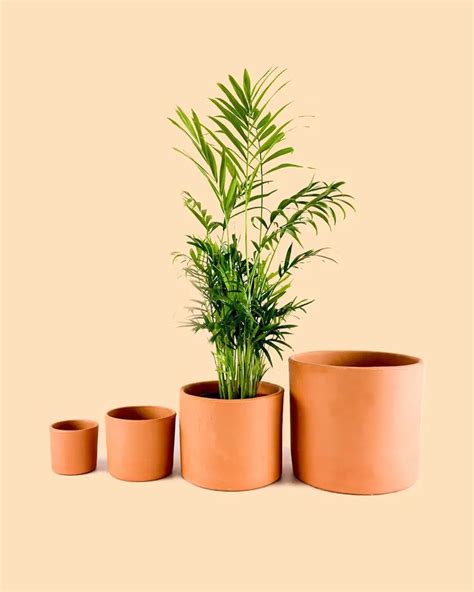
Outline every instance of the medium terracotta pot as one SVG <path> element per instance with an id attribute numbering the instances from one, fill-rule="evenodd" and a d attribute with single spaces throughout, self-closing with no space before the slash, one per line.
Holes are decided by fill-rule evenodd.
<path id="1" fill-rule="evenodd" d="M 77 475 L 87 473 L 95 470 L 97 463 L 97 451 L 98 425 L 95 421 L 89 420 L 67 420 L 54 423 L 50 426 L 50 439 L 52 468 L 54 472 L 63 475 Z"/>
<path id="2" fill-rule="evenodd" d="M 183 478 L 196 485 L 211 489 L 226 491 L 237 491 L 254 489 L 268 485 L 281 478 L 283 388 L 266 382 L 260 382 L 257 397 L 229 400 L 218 398 L 218 381 L 193 383 L 183 387 L 180 394 L 180 423 L 181 469 Z"/>
<path id="3" fill-rule="evenodd" d="M 168 408 L 153 406 L 133 406 L 114 409 L 108 412 L 106 416 L 106 434 L 108 469 L 111 475 L 119 479 L 129 481 L 145 481 L 161 479 L 172 473 L 176 412 Z"/>
<path id="4" fill-rule="evenodd" d="M 410 487 L 417 479 L 419 463 L 420 412 L 423 375 L 423 362 L 415 357 L 390 353 L 358 351 L 325 351 L 298 354 L 291 357 L 289 362 L 290 370 L 291 447 L 294 474 L 299 479 L 315 487 L 340 493 L 369 494 L 389 493 Z"/>

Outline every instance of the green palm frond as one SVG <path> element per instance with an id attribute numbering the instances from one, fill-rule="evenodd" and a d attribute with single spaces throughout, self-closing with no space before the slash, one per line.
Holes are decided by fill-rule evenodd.
<path id="1" fill-rule="evenodd" d="M 215 111 L 203 121 L 194 111 L 187 113 L 180 107 L 176 107 L 176 117 L 169 120 L 187 137 L 192 153 L 180 148 L 176 150 L 190 160 L 205 179 L 217 201 L 221 217 L 215 218 L 190 192 L 184 192 L 184 203 L 203 228 L 203 235 L 188 235 L 188 252 L 175 254 L 200 296 L 189 310 L 190 314 L 187 325 L 195 331 L 206 330 L 213 345 L 221 398 L 242 398 L 256 395 L 257 384 L 271 365 L 274 354 L 282 357 L 288 337 L 296 326 L 287 319 L 306 310 L 312 300 L 289 298 L 292 274 L 305 262 L 314 257 L 331 260 L 323 248 L 303 250 L 300 231 L 310 226 L 317 234 L 322 223 L 330 228 L 353 207 L 352 197 L 341 190 L 343 182 L 327 183 L 313 179 L 294 194 L 274 202 L 276 190 L 271 186 L 273 173 L 302 166 L 289 160 L 295 149 L 287 144 L 287 134 L 294 119 L 283 118 L 290 103 L 273 108 L 274 98 L 286 87 L 285 70 L 270 68 L 254 84 L 246 69 L 240 80 L 230 75 L 226 83 L 218 83 L 219 95 L 210 99 Z M 241 235 L 231 230 L 240 220 L 243 226 Z"/>

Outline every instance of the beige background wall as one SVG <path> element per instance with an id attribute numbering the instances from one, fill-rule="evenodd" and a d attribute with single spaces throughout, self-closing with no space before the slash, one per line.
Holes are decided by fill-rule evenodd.
<path id="1" fill-rule="evenodd" d="M 470 3 L 249 3 L 67 2 L 2 2 L 3 73 L 4 309 L 3 479 L 4 589 L 366 589 L 468 589 L 470 585 L 470 269 L 469 265 L 470 129 Z M 181 189 L 201 190 L 195 171 L 170 148 L 183 141 L 166 120 L 176 103 L 205 112 L 216 82 L 247 67 L 256 75 L 271 65 L 287 66 L 292 83 L 283 98 L 295 99 L 294 113 L 315 113 L 311 129 L 302 128 L 292 133 L 299 160 L 315 167 L 321 179 L 347 179 L 349 190 L 358 197 L 358 214 L 310 245 L 332 246 L 339 265 L 308 264 L 295 281 L 296 294 L 318 298 L 291 341 L 295 350 L 331 348 L 373 348 L 419 355 L 426 360 L 422 474 L 417 487 L 396 495 L 372 497 L 339 496 L 293 482 L 288 464 L 282 483 L 255 492 L 224 494 L 195 488 L 175 476 L 167 480 L 137 485 L 116 481 L 105 472 L 104 432 L 100 436 L 100 471 L 80 478 L 61 478 L 50 473 L 47 426 L 53 420 L 82 416 L 103 420 L 106 409 L 124 404 L 161 403 L 176 407 L 178 385 L 212 376 L 212 362 L 205 338 L 177 328 L 191 291 L 171 262 L 170 252 L 183 247 L 185 233 L 196 229 L 180 200 Z M 287 365 L 277 361 L 268 378 L 287 386 Z M 307 177 L 300 172 L 282 179 L 282 189 L 294 188 Z M 289 435 L 285 418 L 285 447 Z"/>

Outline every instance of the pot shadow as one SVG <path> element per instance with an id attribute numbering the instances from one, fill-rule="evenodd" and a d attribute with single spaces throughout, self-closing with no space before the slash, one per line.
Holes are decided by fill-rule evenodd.
<path id="1" fill-rule="evenodd" d="M 97 462 L 96 471 L 101 472 L 106 472 L 107 470 L 107 462 L 106 458 L 99 457 Z"/>
<path id="2" fill-rule="evenodd" d="M 294 476 L 291 458 L 291 452 L 290 447 L 284 445 L 282 453 L 282 475 L 280 481 L 280 483 L 286 484 L 299 485 L 300 481 Z"/>
<path id="3" fill-rule="evenodd" d="M 179 438 L 177 434 L 174 446 L 173 459 L 173 468 L 171 474 L 165 478 L 170 479 L 182 478 L 181 474 L 180 453 Z"/>

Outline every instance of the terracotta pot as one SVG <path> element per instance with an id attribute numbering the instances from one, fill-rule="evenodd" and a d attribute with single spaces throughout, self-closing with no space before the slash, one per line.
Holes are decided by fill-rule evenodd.
<path id="1" fill-rule="evenodd" d="M 181 468 L 183 478 L 196 485 L 211 489 L 227 491 L 250 490 L 268 485 L 281 478 L 283 388 L 276 385 L 264 382 L 260 383 L 257 396 L 252 398 L 228 400 L 218 398 L 218 381 L 210 381 L 192 384 L 182 387 L 180 395 L 180 422 Z"/>
<path id="2" fill-rule="evenodd" d="M 292 457 L 294 474 L 299 479 L 315 487 L 341 493 L 366 494 L 390 493 L 410 487 L 417 479 L 419 463 L 420 412 L 423 375 L 423 364 L 419 358 L 399 354 L 359 351 L 324 351 L 298 354 L 290 357 L 290 396 Z"/>
<path id="3" fill-rule="evenodd" d="M 95 421 L 87 420 L 67 420 L 54 423 L 50 426 L 50 439 L 52 468 L 54 472 L 63 475 L 77 475 L 87 473 L 95 470 L 97 463 L 97 451 L 98 425 Z"/>
<path id="4" fill-rule="evenodd" d="M 168 408 L 153 406 L 133 406 L 114 409 L 108 412 L 106 416 L 106 434 L 108 469 L 111 475 L 119 479 L 129 481 L 145 481 L 161 479 L 172 473 L 176 412 Z"/>

